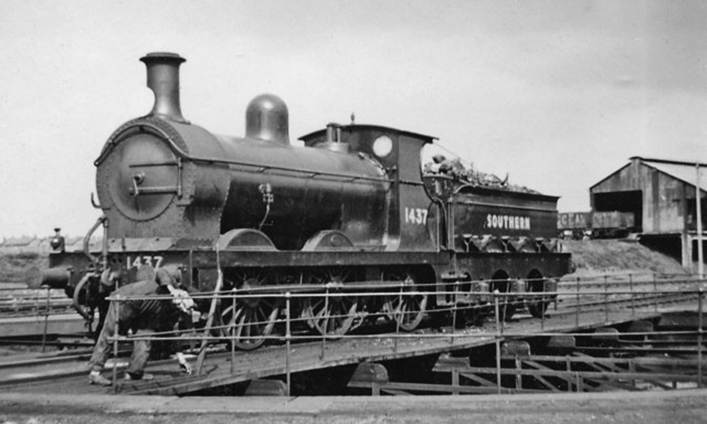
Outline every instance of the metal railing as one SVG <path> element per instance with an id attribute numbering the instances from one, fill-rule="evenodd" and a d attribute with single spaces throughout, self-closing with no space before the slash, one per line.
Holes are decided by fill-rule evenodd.
<path id="1" fill-rule="evenodd" d="M 231 374 L 243 371 L 235 369 L 236 341 L 263 340 L 267 342 L 284 344 L 285 373 L 288 393 L 291 385 L 292 344 L 317 341 L 320 345 L 319 359 L 324 360 L 327 354 L 327 343 L 352 339 L 391 340 L 389 349 L 395 354 L 401 349 L 400 344 L 412 340 L 443 341 L 452 348 L 462 347 L 477 338 L 493 338 L 495 343 L 498 392 L 501 393 L 501 343 L 507 339 L 546 336 L 588 336 L 585 332 L 576 331 L 583 322 L 612 324 L 611 317 L 625 316 L 628 309 L 633 317 L 657 314 L 660 305 L 667 302 L 696 303 L 700 321 L 696 332 L 643 332 L 621 333 L 622 336 L 637 336 L 649 334 L 688 334 L 697 336 L 698 387 L 702 387 L 703 328 L 702 320 L 704 280 L 688 276 L 681 278 L 661 278 L 657 275 L 635 276 L 629 274 L 625 279 L 615 280 L 604 277 L 598 280 L 583 280 L 561 281 L 556 292 L 463 292 L 481 282 L 491 287 L 511 288 L 513 279 L 406 284 L 398 281 L 382 281 L 375 284 L 352 283 L 317 286 L 278 286 L 278 293 L 269 287 L 193 293 L 192 297 L 198 303 L 219 302 L 222 307 L 210 309 L 219 313 L 229 306 L 235 315 L 237 306 L 267 301 L 279 309 L 274 319 L 249 321 L 252 330 L 270 325 L 273 333 L 242 336 L 234 331 L 236 322 L 224 323 L 218 316 L 205 317 L 214 323 L 206 328 L 157 332 L 150 335 L 121 335 L 116 321 L 116 336 L 111 337 L 113 353 L 117 357 L 119 342 L 133 340 L 170 340 L 188 342 L 202 342 L 202 352 L 207 344 L 230 343 Z M 433 305 L 432 300 L 447 299 L 446 303 L 437 305 L 429 314 L 451 315 L 446 323 L 452 326 L 448 332 L 403 332 L 400 321 L 418 311 L 405 311 L 402 307 L 406 300 L 427 297 L 427 305 Z M 380 324 L 381 319 L 395 322 L 394 329 L 383 324 L 384 332 L 334 334 L 311 334 L 312 318 L 324 320 L 324 333 L 332 320 L 350 320 L 359 327 L 369 323 Z M 539 318 L 527 321 L 522 331 L 509 331 L 502 317 L 510 311 L 535 300 L 554 306 Z M 492 310 L 494 314 L 493 330 L 474 331 L 458 328 L 458 320 L 466 314 L 485 313 Z M 333 313 L 330 306 L 365 298 L 365 305 L 379 305 L 376 310 L 352 308 L 344 312 Z M 561 318 L 573 324 L 575 332 L 555 331 L 545 331 L 546 320 Z M 118 303 L 114 309 L 117 318 L 121 302 L 159 299 L 168 302 L 173 301 L 171 296 L 126 297 L 117 295 L 108 299 Z M 304 313 L 306 302 L 310 306 L 320 299 L 322 308 L 316 316 Z M 114 386 L 117 392 L 117 367 L 113 367 Z M 525 283 L 542 282 L 547 279 L 523 279 Z M 386 304 L 393 305 L 395 300 L 401 309 L 391 310 Z M 462 303 L 470 296 L 479 303 Z M 197 375 L 201 372 L 201 362 L 197 367 Z"/>

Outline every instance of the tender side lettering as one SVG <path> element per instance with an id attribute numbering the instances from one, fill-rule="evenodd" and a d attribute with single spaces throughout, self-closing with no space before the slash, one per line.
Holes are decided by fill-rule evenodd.
<path id="1" fill-rule="evenodd" d="M 488 214 L 486 218 L 486 228 L 513 230 L 530 230 L 531 228 L 530 217 L 524 216 L 502 215 Z"/>

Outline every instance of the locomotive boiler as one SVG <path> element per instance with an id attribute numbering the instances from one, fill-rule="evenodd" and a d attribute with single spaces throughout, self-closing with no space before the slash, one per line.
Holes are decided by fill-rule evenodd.
<path id="1" fill-rule="evenodd" d="M 521 303 L 525 292 L 554 291 L 556 278 L 569 271 L 570 260 L 554 239 L 557 197 L 493 186 L 481 186 L 446 175 L 423 175 L 420 152 L 435 137 L 378 125 L 332 124 L 299 138 L 305 146 L 294 146 L 290 143 L 287 106 L 276 95 L 259 95 L 247 105 L 245 137 L 220 136 L 186 120 L 181 113 L 179 94 L 179 67 L 185 60 L 175 53 L 150 53 L 141 59 L 147 67 L 147 83 L 156 98 L 150 113 L 121 125 L 108 139 L 96 161 L 97 204 L 103 214 L 85 237 L 83 250 L 52 252 L 44 284 L 65 287 L 80 312 L 90 320 L 98 289 L 115 277 L 123 284 L 142 278 L 153 268 L 172 263 L 182 270 L 182 281 L 194 290 L 234 289 L 241 290 L 265 289 L 269 294 L 298 289 L 304 292 L 323 287 L 343 294 L 325 301 L 320 297 L 301 296 L 293 310 L 316 333 L 341 335 L 368 316 L 385 316 L 407 331 L 415 330 L 429 313 L 455 305 L 485 303 L 491 291 L 516 292 Z M 238 303 L 220 310 L 220 318 L 241 349 L 257 348 L 273 330 L 283 308 L 272 296 Z M 349 285 L 374 291 L 392 282 L 405 287 L 404 294 L 387 297 L 345 296 Z M 529 297 L 526 302 L 531 314 L 543 315 L 548 298 Z M 101 245 L 90 243 L 96 229 L 104 228 Z M 223 269 L 223 287 L 217 287 L 217 269 Z"/>
<path id="2" fill-rule="evenodd" d="M 277 249 L 298 250 L 319 231 L 337 228 L 354 243 L 367 245 L 380 244 L 383 238 L 387 213 L 386 196 L 389 184 L 385 178 L 386 170 L 363 149 L 354 154 L 341 154 L 347 146 L 337 140 L 338 129 L 331 125 L 329 145 L 314 149 L 297 149 L 290 146 L 287 107 L 278 97 L 270 95 L 257 96 L 248 106 L 246 113 L 246 136 L 241 138 L 216 135 L 185 120 L 180 111 L 178 91 L 178 66 L 184 59 L 176 55 L 157 53 L 141 58 L 147 66 L 148 85 L 155 93 L 155 106 L 150 114 L 122 125 L 109 139 L 96 162 L 98 199 L 109 224 L 107 237 L 112 238 L 151 238 L 214 239 L 235 229 L 256 229 L 266 235 Z"/>

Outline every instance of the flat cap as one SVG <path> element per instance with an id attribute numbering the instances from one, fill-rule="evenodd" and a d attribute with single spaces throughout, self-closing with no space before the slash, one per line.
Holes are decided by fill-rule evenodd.
<path id="1" fill-rule="evenodd" d="M 175 283 L 179 283 L 181 279 L 181 271 L 177 265 L 170 264 L 159 268 L 156 271 L 155 280 L 158 285 L 175 285 Z"/>

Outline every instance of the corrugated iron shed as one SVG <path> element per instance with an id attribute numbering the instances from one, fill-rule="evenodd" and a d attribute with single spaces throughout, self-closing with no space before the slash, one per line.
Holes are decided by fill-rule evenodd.
<path id="1" fill-rule="evenodd" d="M 642 234 L 642 240 L 660 240 L 660 244 L 667 249 L 677 252 L 676 256 L 682 256 L 683 266 L 690 266 L 697 224 L 696 203 L 697 171 L 696 164 L 662 159 L 652 159 L 635 156 L 630 158 L 630 162 L 602 179 L 590 188 L 590 201 L 594 212 L 615 211 L 634 212 L 637 230 Z M 707 164 L 700 163 L 701 172 L 700 183 L 703 228 L 707 230 L 707 204 L 705 200 L 707 181 Z"/>

